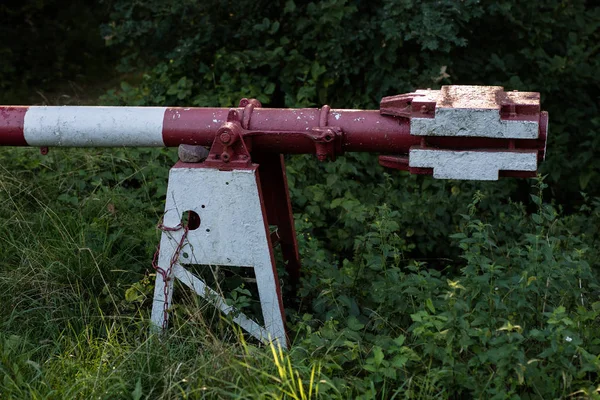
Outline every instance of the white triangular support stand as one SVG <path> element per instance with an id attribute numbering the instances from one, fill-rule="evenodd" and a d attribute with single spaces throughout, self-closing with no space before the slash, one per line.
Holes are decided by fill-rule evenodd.
<path id="1" fill-rule="evenodd" d="M 258 165 L 226 171 L 197 164 L 178 163 L 170 171 L 163 224 L 166 229 L 162 232 L 158 265 L 161 270 L 170 272 L 168 279 L 157 273 L 151 320 L 154 326 L 162 328 L 166 326 L 167 310 L 171 306 L 174 277 L 226 314 L 234 313 L 233 321 L 254 337 L 266 343 L 275 340 L 287 348 L 284 324 L 284 313 L 277 274 L 258 174 Z M 249 267 L 254 269 L 264 323 L 263 327 L 227 304 L 221 294 L 210 288 L 199 278 L 183 267 L 187 264 L 192 264 L 237 267 Z M 200 217 L 199 226 L 193 230 L 188 230 L 186 238 L 182 241 L 185 229 L 168 230 L 182 225 L 182 214 L 191 210 Z M 181 251 L 177 254 L 181 242 Z"/>

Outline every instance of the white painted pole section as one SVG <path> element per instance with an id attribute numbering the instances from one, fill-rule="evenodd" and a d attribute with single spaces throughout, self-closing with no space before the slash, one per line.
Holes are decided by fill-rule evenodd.
<path id="1" fill-rule="evenodd" d="M 29 107 L 24 120 L 24 137 L 28 144 L 32 146 L 115 147 L 124 146 L 157 147 L 164 147 L 162 131 L 164 115 L 166 107 L 87 107 L 83 106 L 39 107 Z"/>
<path id="2" fill-rule="evenodd" d="M 500 170 L 515 171 L 537 171 L 537 150 L 530 151 L 512 152 L 508 151 L 500 152 L 463 151 L 417 149 L 411 149 L 409 155 L 409 166 L 415 168 L 433 168 L 433 178 L 440 179 L 481 180 L 498 180 Z"/>

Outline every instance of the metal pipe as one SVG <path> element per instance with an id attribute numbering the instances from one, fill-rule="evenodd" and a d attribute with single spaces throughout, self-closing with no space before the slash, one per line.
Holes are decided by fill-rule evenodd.
<path id="1" fill-rule="evenodd" d="M 217 131 L 227 119 L 229 108 L 111 107 L 69 106 L 0 106 L 0 146 L 73 147 L 175 147 L 181 144 L 211 146 Z M 420 143 L 421 137 L 410 135 L 410 118 L 394 117 L 380 114 L 379 110 L 356 110 L 341 109 L 329 111 L 326 125 L 340 127 L 344 133 L 342 150 L 351 152 L 406 153 L 410 147 Z M 280 135 L 261 135 L 253 138 L 253 147 L 258 150 L 294 154 L 314 152 L 314 142 L 305 136 L 284 133 L 306 131 L 319 126 L 320 109 L 281 109 L 255 108 L 248 129 L 279 132 Z M 458 141 L 454 138 L 442 137 L 429 137 L 429 142 L 442 147 L 504 147 L 507 139 L 465 138 Z M 523 148 L 539 148 L 539 139 L 518 141 Z"/>
<path id="2" fill-rule="evenodd" d="M 227 121 L 228 108 L 190 108 L 134 107 L 43 106 L 21 107 L 1 106 L 0 111 L 0 146 L 77 147 L 172 147 L 184 144 L 210 146 L 222 124 Z M 343 149 L 348 151 L 404 153 L 411 145 L 419 142 L 419 138 L 411 137 L 409 133 L 409 120 L 381 115 L 378 110 L 330 110 L 325 125 L 340 127 L 344 133 Z M 288 132 L 307 132 L 320 125 L 321 109 L 279 109 L 257 108 L 253 111 L 248 130 L 280 132 L 282 135 L 264 135 L 253 138 L 253 148 L 282 153 L 314 153 L 314 142 L 307 137 L 299 134 L 284 134 Z"/>

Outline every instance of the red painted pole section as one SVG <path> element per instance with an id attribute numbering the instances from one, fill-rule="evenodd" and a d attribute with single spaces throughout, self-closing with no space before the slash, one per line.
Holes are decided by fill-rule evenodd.
<path id="1" fill-rule="evenodd" d="M 396 153 L 406 152 L 411 145 L 419 143 L 420 139 L 409 135 L 409 120 L 405 118 L 400 119 L 393 117 L 381 115 L 378 110 L 329 110 L 324 126 L 339 127 L 344 133 L 342 147 L 344 151 L 359 152 L 373 152 Z M 314 153 L 314 142 L 306 136 L 298 134 L 320 126 L 321 109 L 281 109 L 257 108 L 252 111 L 248 129 L 270 133 L 252 137 L 253 148 L 263 151 L 288 154 Z M 230 109 L 220 108 L 168 108 L 165 113 L 163 129 L 163 138 L 166 146 L 176 146 L 180 144 L 193 144 L 210 146 L 214 140 L 217 131 L 225 120 Z M 236 109 L 241 113 L 244 109 Z"/>
<path id="2" fill-rule="evenodd" d="M 27 146 L 27 143 L 24 138 L 23 131 L 25 114 L 28 108 L 26 107 L 0 107 L 0 145 L 9 146 Z"/>

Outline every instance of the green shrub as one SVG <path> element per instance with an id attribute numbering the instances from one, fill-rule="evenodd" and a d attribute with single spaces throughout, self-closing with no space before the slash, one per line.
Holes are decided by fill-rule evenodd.
<path id="1" fill-rule="evenodd" d="M 539 196 L 544 186 L 540 181 L 537 194 L 531 196 L 538 209 L 529 216 L 520 204 L 507 204 L 502 218 L 484 221 L 478 218 L 479 191 L 467 211 L 463 208 L 461 231 L 452 235 L 464 261 L 451 263 L 442 270 L 432 268 L 427 261 L 405 259 L 407 244 L 397 223 L 397 211 L 383 206 L 367 217 L 368 233 L 354 238 L 355 255 L 338 265 L 321 252 L 322 245 L 304 234 L 302 244 L 307 275 L 302 294 L 311 298 L 310 315 L 305 315 L 298 328 L 304 330 L 300 346 L 308 353 L 322 358 L 322 371 L 350 393 L 381 396 L 392 388 L 409 397 L 447 397 L 459 394 L 479 398 L 556 398 L 569 396 L 578 388 L 591 388 L 598 379 L 600 343 L 597 334 L 600 305 L 598 301 L 598 275 L 587 262 L 598 252 L 569 231 L 573 221 L 558 217 L 555 208 L 542 202 Z"/>
<path id="2" fill-rule="evenodd" d="M 582 189 L 596 196 L 600 181 L 594 152 L 598 147 L 598 96 L 600 60 L 597 49 L 600 33 L 600 8 L 582 0 L 568 1 L 523 2 L 508 0 L 498 2 L 389 0 L 367 1 L 332 0 L 297 4 L 293 1 L 241 1 L 234 6 L 220 1 L 166 3 L 159 0 L 140 2 L 116 0 L 110 23 L 104 26 L 106 36 L 126 52 L 122 67 L 146 73 L 138 84 L 113 93 L 112 100 L 130 104 L 160 104 L 210 106 L 232 106 L 242 97 L 256 97 L 269 106 L 301 107 L 328 104 L 339 108 L 376 107 L 382 96 L 407 92 L 417 88 L 436 87 L 442 84 L 473 84 L 502 85 L 509 89 L 542 92 L 543 107 L 550 112 L 550 136 L 548 159 L 543 167 L 555 197 L 566 203 Z"/>
<path id="3" fill-rule="evenodd" d="M 119 69 L 128 79 L 101 99 L 104 104 L 137 105 L 233 106 L 242 97 L 258 97 L 266 106 L 310 107 L 328 103 L 335 107 L 376 107 L 381 96 L 452 83 L 497 84 L 512 89 L 540 91 L 551 121 L 548 161 L 541 167 L 548 177 L 531 182 L 509 179 L 488 183 L 440 181 L 381 168 L 373 154 L 347 154 L 332 163 L 318 163 L 313 155 L 288 157 L 288 174 L 304 271 L 298 299 L 285 298 L 293 345 L 287 354 L 246 341 L 229 321 L 192 296 L 179 295 L 167 341 L 147 334 L 152 279 L 151 262 L 157 240 L 168 167 L 174 162 L 175 152 L 155 149 L 59 150 L 42 159 L 25 150 L 0 152 L 0 301 L 7 306 L 0 309 L 0 392 L 7 397 L 210 398 L 319 398 L 599 398 L 599 360 L 597 243 L 600 206 L 596 150 L 600 9 L 582 0 L 533 2 L 421 1 L 410 0 L 294 2 L 147 1 L 113 0 L 111 18 L 102 28 L 102 36 L 123 55 Z M 18 72 L 11 60 L 0 67 L 0 86 Z M 236 304 L 248 304 L 246 288 L 231 288 Z M 5 15 L 18 20 L 30 5 Z"/>

